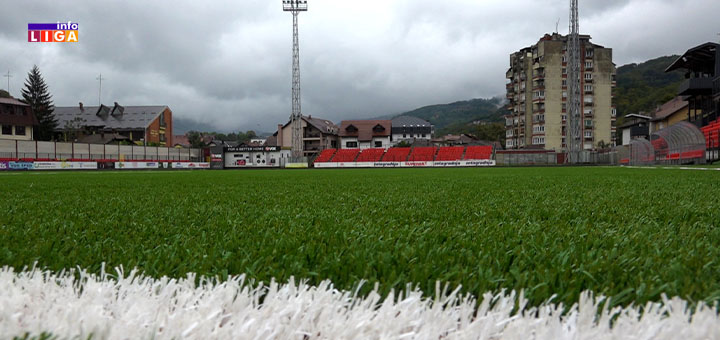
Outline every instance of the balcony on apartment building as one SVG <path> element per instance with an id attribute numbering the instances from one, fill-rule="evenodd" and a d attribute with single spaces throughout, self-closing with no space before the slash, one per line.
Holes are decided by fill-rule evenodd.
<path id="1" fill-rule="evenodd" d="M 545 121 L 545 119 L 544 114 L 539 114 L 537 115 L 533 115 L 533 123 L 544 123 Z"/>
<path id="2" fill-rule="evenodd" d="M 533 80 L 545 79 L 545 72 L 538 72 L 533 74 Z"/>
<path id="3" fill-rule="evenodd" d="M 592 117 L 593 115 L 593 110 L 591 109 L 586 108 L 585 110 L 584 108 L 584 116 L 587 117 Z"/>

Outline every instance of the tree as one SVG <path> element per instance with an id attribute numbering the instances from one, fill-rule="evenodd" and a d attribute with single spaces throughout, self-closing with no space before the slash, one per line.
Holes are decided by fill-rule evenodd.
<path id="1" fill-rule="evenodd" d="M 257 137 L 256 133 L 252 130 L 249 130 L 244 133 L 241 130 L 237 135 L 237 142 L 242 143 L 249 143 L 251 139 L 255 138 Z"/>
<path id="2" fill-rule="evenodd" d="M 85 126 L 86 120 L 81 117 L 76 117 L 71 120 L 66 121 L 63 130 L 64 130 L 63 135 L 63 140 L 66 142 L 71 141 L 75 141 L 83 131 Z"/>
<path id="3" fill-rule="evenodd" d="M 39 69 L 36 64 L 28 74 L 28 77 L 25 83 L 25 87 L 22 91 L 23 101 L 30 106 L 38 121 L 38 126 L 35 135 L 37 140 L 43 140 L 47 141 L 52 140 L 58 124 L 53 114 L 54 108 L 51 96 L 48 91 L 48 87 L 40 73 Z"/>
<path id="4" fill-rule="evenodd" d="M 475 133 L 478 139 L 486 141 L 495 141 L 500 142 L 504 144 L 505 136 L 506 132 L 504 125 L 501 123 L 488 123 L 486 124 L 477 125 L 476 128 Z"/>
<path id="5" fill-rule="evenodd" d="M 0 89 L 0 98 L 11 98 L 11 96 L 7 91 L 3 90 Z"/>
<path id="6" fill-rule="evenodd" d="M 205 143 L 203 141 L 203 137 L 201 133 L 196 131 L 188 131 L 186 135 L 190 144 L 191 148 L 201 148 L 205 147 Z"/>

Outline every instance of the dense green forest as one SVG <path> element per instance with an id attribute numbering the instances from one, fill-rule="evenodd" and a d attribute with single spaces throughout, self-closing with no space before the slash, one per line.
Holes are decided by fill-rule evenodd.
<path id="1" fill-rule="evenodd" d="M 504 104 L 504 99 L 500 98 L 493 98 L 489 99 L 474 99 L 446 104 L 433 105 L 419 108 L 399 115 L 406 115 L 413 116 L 424 119 L 432 123 L 435 127 L 436 131 L 444 131 L 449 128 L 454 129 L 459 126 L 463 126 L 469 123 L 477 120 L 488 121 L 500 121 L 506 110 L 502 107 Z"/>
<path id="2" fill-rule="evenodd" d="M 648 113 L 653 111 L 660 105 L 668 101 L 676 96 L 678 87 L 683 82 L 684 76 L 682 72 L 676 71 L 665 74 L 665 69 L 679 56 L 666 56 L 647 61 L 639 64 L 629 64 L 617 68 L 617 86 L 615 90 L 615 103 L 619 117 L 632 113 L 644 112 Z"/>

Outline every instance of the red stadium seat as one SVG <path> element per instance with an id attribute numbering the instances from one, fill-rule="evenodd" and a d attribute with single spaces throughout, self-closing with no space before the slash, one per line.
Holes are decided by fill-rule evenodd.
<path id="1" fill-rule="evenodd" d="M 434 160 L 437 149 L 436 147 L 414 147 L 409 157 L 409 161 L 432 161 Z"/>
<path id="2" fill-rule="evenodd" d="M 330 162 L 332 158 L 335 154 L 337 150 L 335 149 L 326 149 L 321 152 L 319 156 L 315 159 L 313 163 L 324 162 Z"/>
<path id="3" fill-rule="evenodd" d="M 382 157 L 385 152 L 385 149 L 379 148 L 369 148 L 371 149 L 366 149 L 362 150 L 357 159 L 356 162 L 376 162 L 380 161 Z"/>
<path id="4" fill-rule="evenodd" d="M 435 161 L 451 161 L 462 160 L 463 153 L 465 148 L 460 146 L 456 146 L 452 147 L 440 147 Z"/>
<path id="5" fill-rule="evenodd" d="M 382 158 L 382 162 L 403 162 L 407 161 L 410 152 L 410 148 L 405 148 L 401 147 L 399 148 L 389 148 Z"/>
<path id="6" fill-rule="evenodd" d="M 332 162 L 354 162 L 360 150 L 358 149 L 340 149 L 335 155 L 332 160 Z"/>
<path id="7" fill-rule="evenodd" d="M 492 154 L 493 148 L 492 146 L 468 146 L 465 155 L 464 160 L 486 160 L 492 158 Z"/>

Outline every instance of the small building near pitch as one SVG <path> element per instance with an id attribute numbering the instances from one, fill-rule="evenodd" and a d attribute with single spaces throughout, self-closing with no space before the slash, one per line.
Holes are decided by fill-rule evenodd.
<path id="1" fill-rule="evenodd" d="M 126 137 L 132 143 L 139 145 L 152 143 L 161 146 L 173 146 L 172 135 L 173 126 L 172 113 L 168 106 L 122 106 L 115 102 L 113 107 L 103 105 L 97 106 L 85 106 L 80 102 L 78 106 L 68 107 L 56 107 L 54 111 L 58 124 L 55 132 L 67 136 L 71 136 L 70 141 L 82 139 L 94 134 L 107 135 L 117 134 Z M 103 140 L 107 137 L 102 136 L 98 139 Z"/>
<path id="2" fill-rule="evenodd" d="M 291 156 L 291 151 L 278 146 L 255 146 L 241 145 L 239 146 L 228 146 L 223 148 L 223 162 L 224 168 L 277 168 L 284 167 Z"/>
<path id="3" fill-rule="evenodd" d="M 33 140 L 33 128 L 39 124 L 30 106 L 14 98 L 0 98 L 0 139 L 25 140 Z"/>

